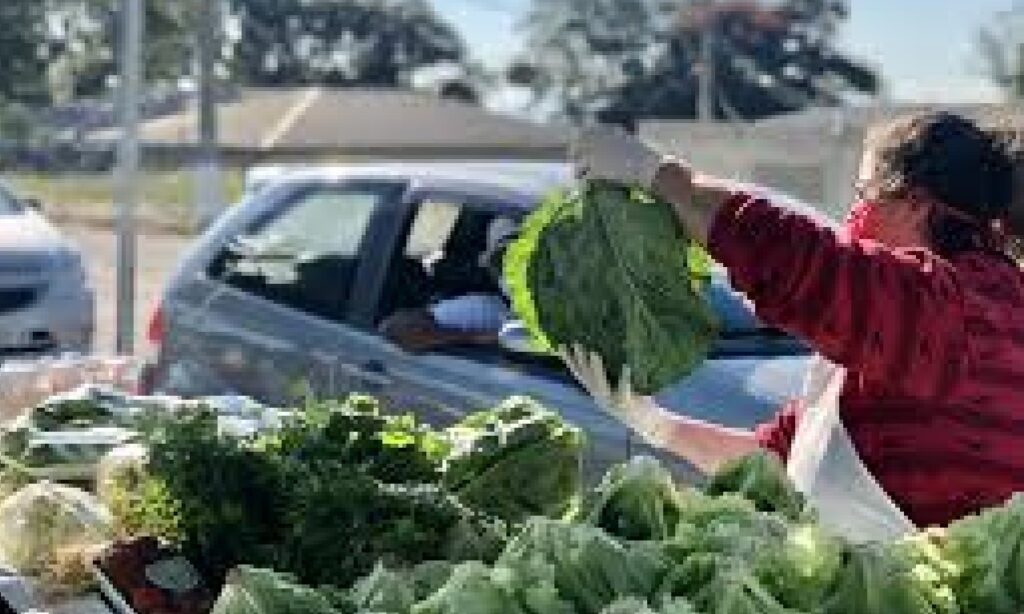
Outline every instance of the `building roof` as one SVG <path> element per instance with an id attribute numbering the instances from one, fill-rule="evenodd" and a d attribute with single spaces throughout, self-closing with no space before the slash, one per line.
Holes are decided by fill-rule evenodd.
<path id="1" fill-rule="evenodd" d="M 798 112 L 768 118 L 753 124 L 759 128 L 773 130 L 802 130 L 819 132 L 840 130 L 844 128 L 860 130 L 873 124 L 910 114 L 931 111 L 946 111 L 962 115 L 990 127 L 1024 128 L 1024 106 L 1011 104 L 941 105 L 911 104 L 835 107 L 814 107 Z"/>
<path id="2" fill-rule="evenodd" d="M 427 94 L 397 89 L 311 88 L 244 88 L 234 100 L 220 104 L 218 109 L 219 139 L 221 147 L 249 150 L 295 150 L 318 149 L 345 150 L 403 148 L 493 148 L 562 150 L 568 141 L 568 132 L 557 127 L 541 125 L 491 113 L 480 107 L 459 101 L 443 99 Z M 141 142 L 152 145 L 190 145 L 198 142 L 196 105 L 191 105 L 185 112 L 145 122 L 140 130 Z M 113 140 L 119 137 L 120 129 L 109 129 L 92 134 L 93 139 Z"/>

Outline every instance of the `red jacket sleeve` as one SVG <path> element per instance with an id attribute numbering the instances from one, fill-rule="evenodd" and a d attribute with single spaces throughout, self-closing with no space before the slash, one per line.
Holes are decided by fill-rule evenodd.
<path id="1" fill-rule="evenodd" d="M 871 241 L 850 241 L 810 219 L 749 195 L 736 195 L 721 207 L 709 231 L 709 253 L 728 269 L 732 285 L 754 303 L 758 317 L 768 326 L 779 328 L 806 341 L 815 351 L 878 386 L 916 398 L 933 399 L 946 394 L 967 360 L 963 297 L 952 265 L 928 252 L 891 250 Z"/>

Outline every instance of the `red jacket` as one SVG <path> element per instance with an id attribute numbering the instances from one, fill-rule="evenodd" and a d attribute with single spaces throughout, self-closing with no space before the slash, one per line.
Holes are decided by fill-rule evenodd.
<path id="1" fill-rule="evenodd" d="M 733 286 L 751 298 L 762 321 L 807 341 L 818 353 L 847 368 L 849 374 L 840 401 L 841 417 L 866 467 L 911 520 L 920 526 L 943 525 L 966 514 L 1003 503 L 1013 492 L 1024 492 L 1024 272 L 1006 257 L 992 253 L 969 252 L 947 260 L 925 250 L 891 250 L 870 241 L 852 242 L 806 218 L 743 194 L 730 199 L 717 215 L 709 235 L 709 252 L 728 269 Z M 773 421 L 757 429 L 759 443 L 786 458 L 795 432 L 800 406 L 799 399 L 783 408 Z"/>

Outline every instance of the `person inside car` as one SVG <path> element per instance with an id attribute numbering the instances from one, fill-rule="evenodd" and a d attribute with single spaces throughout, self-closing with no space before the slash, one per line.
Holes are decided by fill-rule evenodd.
<path id="1" fill-rule="evenodd" d="M 478 258 L 478 266 L 488 272 L 498 292 L 473 292 L 439 301 L 420 309 L 401 310 L 387 318 L 380 326 L 381 334 L 407 351 L 422 352 L 445 346 L 497 346 L 503 330 L 511 321 L 511 313 L 507 299 L 501 289 L 501 263 L 506 248 L 518 232 L 518 223 L 509 217 L 497 216 L 488 224 L 485 248 Z"/>
<path id="2" fill-rule="evenodd" d="M 868 135 L 857 187 L 857 197 L 844 228 L 838 232 L 722 180 L 697 173 L 684 161 L 664 156 L 626 133 L 596 128 L 585 130 L 576 143 L 576 162 L 581 175 L 649 188 L 674 206 L 681 227 L 728 269 L 732 285 L 752 299 L 761 320 L 805 340 L 819 355 L 806 380 L 803 396 L 755 431 L 731 429 L 677 415 L 631 392 L 627 371 L 617 387 L 608 382 L 600 359 L 583 348 L 564 348 L 564 360 L 597 403 L 644 436 L 652 445 L 674 452 L 708 473 L 730 460 L 766 448 L 787 462 L 787 472 L 826 524 L 855 540 L 887 540 L 925 526 L 943 525 L 984 508 L 1003 504 L 1013 493 L 1024 491 L 1024 397 L 1020 384 L 1024 371 L 1024 271 L 1007 254 L 1006 228 L 1013 194 L 1013 160 L 1005 145 L 967 119 L 948 113 L 928 113 L 904 118 Z"/>

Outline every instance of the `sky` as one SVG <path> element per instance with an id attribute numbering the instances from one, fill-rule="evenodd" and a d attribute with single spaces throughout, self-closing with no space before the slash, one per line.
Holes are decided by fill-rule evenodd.
<path id="1" fill-rule="evenodd" d="M 841 33 L 839 46 L 855 57 L 878 68 L 885 79 L 887 96 L 894 100 L 941 103 L 993 102 L 999 99 L 999 94 L 985 77 L 983 62 L 979 59 L 975 42 L 979 27 L 994 21 L 999 13 L 1013 7 L 1016 0 L 850 0 L 851 15 Z M 493 65 L 499 65 L 516 51 L 519 41 L 512 31 L 516 20 L 531 0 L 431 0 L 438 10 L 459 27 L 476 56 Z M 1020 28 L 1024 34 L 1024 17 Z"/>

